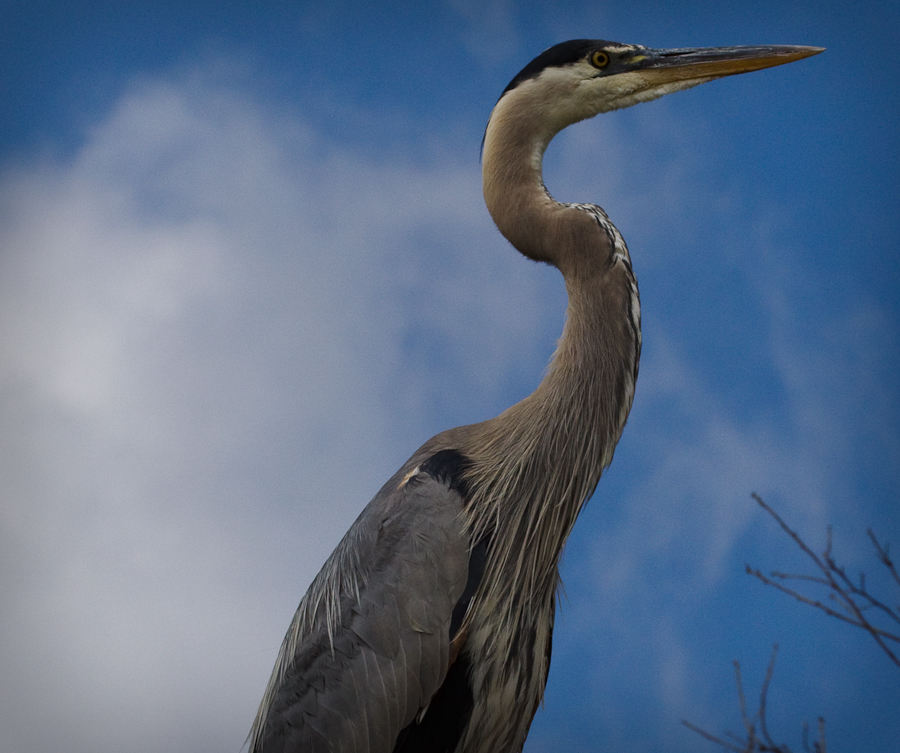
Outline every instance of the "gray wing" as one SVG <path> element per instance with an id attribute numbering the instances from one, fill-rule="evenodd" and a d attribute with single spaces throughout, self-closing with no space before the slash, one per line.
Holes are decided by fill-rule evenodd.
<path id="1" fill-rule="evenodd" d="M 310 587 L 287 634 L 251 734 L 250 753 L 392 753 L 397 736 L 429 702 L 445 678 L 449 663 L 451 615 L 466 587 L 469 553 L 460 515 L 464 498 L 448 481 L 420 471 L 400 480 L 393 478 L 370 503 L 345 536 Z"/>

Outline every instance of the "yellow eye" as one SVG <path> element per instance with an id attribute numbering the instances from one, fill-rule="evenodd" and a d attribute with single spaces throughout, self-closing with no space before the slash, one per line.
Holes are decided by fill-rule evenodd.
<path id="1" fill-rule="evenodd" d="M 603 69 L 608 65 L 610 61 L 609 55 L 602 51 L 594 51 L 590 57 L 590 64 L 596 68 Z"/>

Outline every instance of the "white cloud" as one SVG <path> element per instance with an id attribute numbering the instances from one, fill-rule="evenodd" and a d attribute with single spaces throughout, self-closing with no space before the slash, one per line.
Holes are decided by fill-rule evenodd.
<path id="1" fill-rule="evenodd" d="M 480 201 L 478 168 L 443 164 L 421 172 L 393 168 L 339 151 L 295 121 L 281 121 L 239 90 L 196 74 L 135 84 L 69 161 L 49 162 L 1 176 L 4 216 L 0 281 L 3 438 L 2 578 L 5 604 L 0 665 L 6 750 L 227 750 L 245 735 L 291 611 L 325 556 L 371 494 L 425 435 L 416 407 L 476 390 L 488 400 L 501 388 L 500 365 L 540 322 L 540 316 L 493 316 L 536 281 L 517 270 L 513 254 L 484 255 L 477 235 L 491 228 Z M 471 262 L 473 275 L 449 285 L 424 273 L 421 242 L 434 240 L 452 258 L 432 260 L 441 270 Z M 469 381 L 448 375 L 462 358 L 484 365 Z M 440 343 L 443 358 L 434 365 L 421 362 L 424 342 Z M 482 326 L 474 341 L 453 334 L 473 318 Z M 498 278 L 520 290 L 496 291 Z"/>

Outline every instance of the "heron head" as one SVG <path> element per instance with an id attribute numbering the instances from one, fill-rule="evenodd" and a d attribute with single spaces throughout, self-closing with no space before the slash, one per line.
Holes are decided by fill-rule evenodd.
<path id="1" fill-rule="evenodd" d="M 508 84 L 499 101 L 527 99 L 530 108 L 537 106 L 548 129 L 554 133 L 571 124 L 598 114 L 648 101 L 719 78 L 791 62 L 822 52 L 823 48 L 803 46 L 754 46 L 672 49 L 656 49 L 601 40 L 573 40 L 552 46 L 532 61 Z"/>

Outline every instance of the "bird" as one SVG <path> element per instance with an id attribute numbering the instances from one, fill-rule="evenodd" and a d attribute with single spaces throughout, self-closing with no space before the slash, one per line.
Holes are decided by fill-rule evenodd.
<path id="1" fill-rule="evenodd" d="M 549 194 L 542 179 L 542 157 L 553 136 L 574 123 L 721 78 L 799 60 L 823 52 L 823 47 L 775 46 L 661 49 L 601 40 L 576 39 L 552 46 L 528 63 L 506 86 L 489 117 L 482 144 L 483 194 L 498 231 L 527 259 L 555 266 L 563 276 L 569 301 L 562 334 L 543 379 L 533 393 L 492 419 L 442 432 L 424 443 L 366 505 L 308 588 L 289 627 L 248 738 L 250 753 L 511 753 L 521 750 L 544 692 L 550 661 L 561 552 L 578 516 L 612 458 L 634 399 L 642 343 L 640 297 L 628 247 L 604 210 L 594 204 L 560 203 Z"/>

